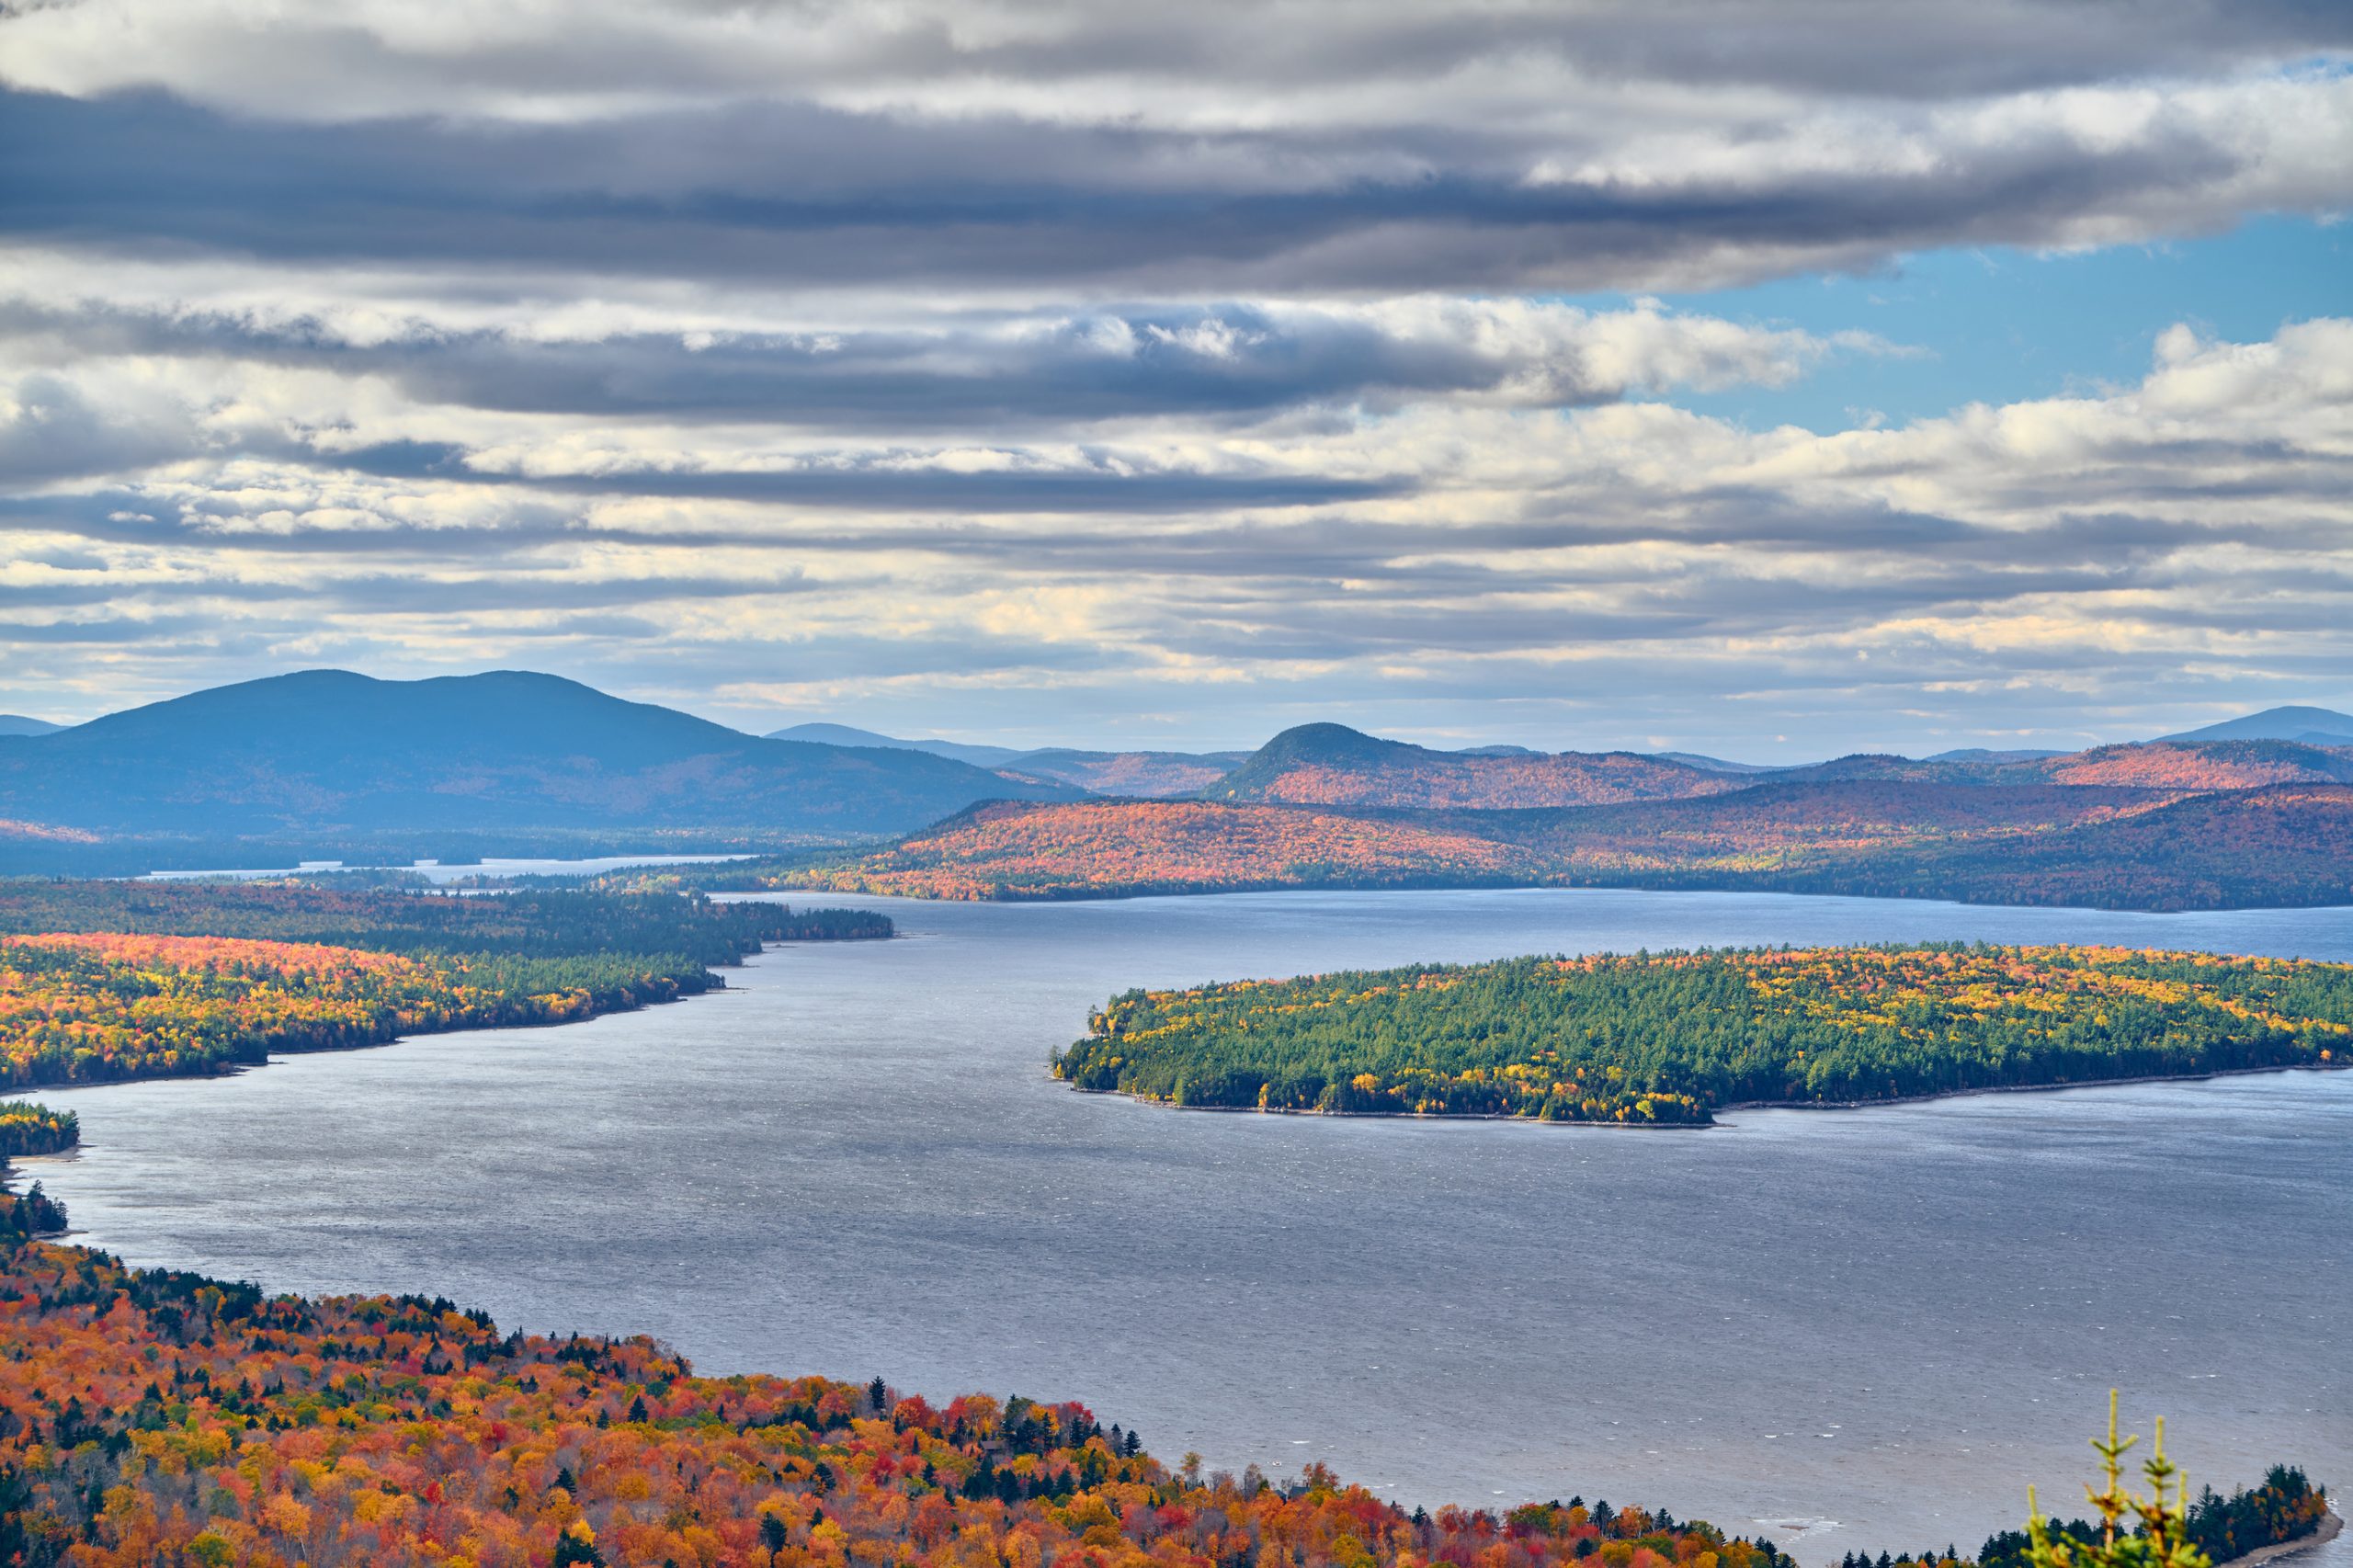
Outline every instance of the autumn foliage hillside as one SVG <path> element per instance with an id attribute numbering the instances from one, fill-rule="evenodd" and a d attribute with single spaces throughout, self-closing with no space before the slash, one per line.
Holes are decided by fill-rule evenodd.
<path id="1" fill-rule="evenodd" d="M 2353 783 L 2353 749 L 2279 741 L 2226 739 L 2211 741 L 2168 741 L 2108 745 L 2056 756 L 1984 753 L 1921 759 L 1881 754 L 1860 754 L 1752 777 L 1759 782 L 1813 783 L 1859 780 L 2015 788 L 2056 785 L 2138 789 L 2186 792 L 2251 789 L 2283 783 Z"/>
<path id="2" fill-rule="evenodd" d="M 1739 790 L 1747 779 L 1665 759 L 1627 753 L 1487 755 L 1440 751 L 1375 738 L 1338 725 L 1316 724 L 1288 730 L 1203 793 L 1218 801 L 1358 807 L 1506 809 L 1676 799 Z"/>
<path id="3" fill-rule="evenodd" d="M 2196 790 L 2241 790 L 2291 783 L 2353 783 L 2353 750 L 2338 747 L 2325 748 L 2276 741 L 2235 740 L 2191 743 L 2160 743 L 2101 747 L 2046 761 L 2040 768 L 2052 782 L 2069 785 L 2100 785 Z"/>
<path id="4" fill-rule="evenodd" d="M 1035 809 L 1021 803 L 999 803 L 969 812 L 871 856 L 798 869 L 715 868 L 700 886 L 781 885 L 950 899 L 1025 899 L 1336 886 L 1483 885 L 1532 881 L 1541 865 L 1528 850 L 1467 832 L 1377 818 L 1274 806 L 1233 806 L 1195 801 L 1087 801 Z"/>
<path id="5" fill-rule="evenodd" d="M 2153 809 L 2006 840 L 1928 842 L 1871 858 L 1823 865 L 1790 878 L 1791 891 L 1944 897 L 1972 902 L 2060 904 L 2164 911 L 2200 909 L 2353 904 L 2353 786 L 2285 785 L 2267 789 L 2199 794 Z"/>
<path id="6" fill-rule="evenodd" d="M 1080 1403 L 971 1394 L 938 1404 L 887 1386 L 767 1375 L 703 1376 L 657 1341 L 500 1333 L 487 1314 L 420 1295 L 301 1299 L 177 1271 L 128 1269 L 106 1254 L 51 1243 L 0 1243 L 0 1564 L 11 1568 L 594 1568 L 659 1563 L 737 1568 L 1783 1568 L 1778 1550 L 1658 1509 L 1571 1498 L 1502 1509 L 1404 1508 L 1312 1463 L 1295 1481 L 1166 1465 Z M 2300 1471 L 2276 1466 L 2263 1488 L 2201 1502 L 2190 1523 L 2222 1555 L 2314 1533 L 2326 1499 Z M 1878 1568 L 1972 1568 L 1950 1546 L 1879 1558 Z M 1986 1563 L 2012 1568 L 2006 1534 L 1986 1542 Z"/>
<path id="7" fill-rule="evenodd" d="M 1001 803 L 964 813 L 877 852 L 816 860 L 746 862 L 665 874 L 702 889 L 806 888 L 956 899 L 1072 898 L 1292 888 L 1562 885 L 1747 890 L 2141 909 L 2185 909 L 2353 903 L 2353 786 L 2299 785 L 2192 795 L 2095 786 L 1988 788 L 1870 780 L 1774 784 L 1688 801 L 1536 811 L 1397 812 L 1213 802 L 1101 801 L 1040 805 Z"/>
<path id="8" fill-rule="evenodd" d="M 177 1272 L 125 1269 L 103 1253 L 37 1243 L 0 1256 L 0 1564 L 329 1564 L 547 1568 L 547 1564 L 699 1564 L 721 1568 L 1567 1568 L 1595 1555 L 1608 1568 L 1777 1568 L 1774 1549 L 1642 1508 L 1540 1503 L 1508 1512 L 1406 1511 L 1313 1465 L 1295 1485 L 1166 1467 L 1080 1404 L 971 1395 L 945 1403 L 813 1377 L 697 1377 L 685 1360 L 651 1340 L 502 1335 L 485 1314 L 418 1296 L 301 1300 Z"/>
<path id="9" fill-rule="evenodd" d="M 1722 795 L 1675 801 L 1540 812 L 1427 814 L 1416 819 L 1527 846 L 1558 871 L 1571 875 L 1617 870 L 1757 871 L 1836 854 L 1939 843 L 2016 838 L 2104 822 L 2170 804 L 2177 795 L 2141 790 L 2023 786 L 1995 790 L 1960 785 L 1861 779 L 1822 782 L 1772 782 Z"/>

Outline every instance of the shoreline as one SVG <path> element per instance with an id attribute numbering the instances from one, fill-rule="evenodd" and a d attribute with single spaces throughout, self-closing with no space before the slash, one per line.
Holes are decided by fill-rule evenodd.
<path id="1" fill-rule="evenodd" d="M 1786 1101 L 1748 1100 L 1711 1108 L 1711 1120 L 1699 1123 L 1646 1123 L 1567 1119 L 1556 1120 L 1504 1113 L 1435 1113 L 1413 1111 L 1345 1111 L 1294 1108 L 1180 1105 L 1116 1088 L 1091 1090 L 1065 1084 L 1071 1093 L 1122 1099 L 1153 1109 L 1220 1114 L 1279 1116 L 1341 1119 L 1513 1123 L 1551 1128 L 1672 1132 L 1702 1132 L 1724 1127 L 1722 1117 L 1743 1110 L 1856 1111 L 1998 1095 L 2038 1095 L 2146 1084 L 2197 1083 L 2219 1079 L 2309 1071 L 2325 1074 L 2353 1070 L 2353 1061 L 2285 1063 L 2274 1066 L 2215 1069 L 2201 1073 L 2142 1074 L 2036 1085 L 1991 1085 L 1860 1100 Z M 1050 1084 L 1065 1082 L 1049 1075 Z"/>
<path id="2" fill-rule="evenodd" d="M 107 1078 L 55 1081 L 0 1087 L 0 1099 L 14 1099 L 132 1085 L 180 1081 L 205 1081 L 235 1078 L 285 1058 L 333 1054 L 384 1049 L 410 1040 L 479 1030 L 483 1032 L 558 1028 L 729 993 L 732 989 L 721 970 L 744 968 L 748 961 L 786 945 L 812 945 L 838 940 L 885 940 L 893 938 L 779 938 L 726 963 L 710 966 L 706 972 L 710 983 L 702 988 L 623 1006 L 593 1009 L 577 1017 L 525 1020 L 505 1023 L 456 1022 L 445 1028 L 404 1029 L 382 1039 L 303 1048 L 281 1048 L 266 1051 L 261 1061 L 231 1062 L 202 1070 L 138 1073 Z"/>
<path id="3" fill-rule="evenodd" d="M 706 896 L 779 894 L 898 899 L 917 903 L 1022 905 L 1102 903 L 1162 898 L 1199 898 L 1274 894 L 1539 892 L 1634 892 L 1775 897 L 1937 904 L 1966 909 L 2047 911 L 2086 915 L 2161 917 L 2344 910 L 2353 913 L 2353 903 L 2323 901 L 2280 903 L 2188 903 L 2164 906 L 2084 903 L 2023 899 L 1972 899 L 1945 894 L 1878 892 L 1725 883 L 1494 880 L 1431 881 L 1401 880 L 1333 883 L 1243 881 L 1193 885 L 1142 884 L 1113 888 L 1051 887 L 1034 892 L 964 895 L 874 888 L 783 883 L 754 889 L 702 889 Z"/>
<path id="4" fill-rule="evenodd" d="M 2343 1530 L 2344 1521 L 2332 1506 L 2325 1511 L 2322 1520 L 2312 1534 L 2290 1540 L 2275 1543 L 2216 1563 L 2213 1568 L 2247 1568 L 2254 1564 L 2280 1560 L 2319 1548 L 2335 1540 Z"/>

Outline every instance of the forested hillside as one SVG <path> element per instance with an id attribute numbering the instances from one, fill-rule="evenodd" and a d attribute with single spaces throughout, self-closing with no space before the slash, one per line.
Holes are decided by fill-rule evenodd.
<path id="1" fill-rule="evenodd" d="M 674 874 L 705 891 L 782 887 L 963 899 L 1065 898 L 1299 887 L 1474 886 L 1531 881 L 1540 873 L 1537 856 L 1470 829 L 1293 808 L 1173 801 L 1077 801 L 1038 809 L 1012 802 L 978 808 L 871 855 L 710 866 Z"/>
<path id="2" fill-rule="evenodd" d="M 306 835 L 317 846 L 387 832 L 706 828 L 840 835 L 903 832 L 984 799 L 1065 799 L 1080 792 L 1060 782 L 1012 780 L 958 760 L 915 751 L 859 750 L 756 737 L 671 710 L 622 700 L 556 676 L 512 671 L 409 683 L 323 669 L 221 687 L 104 717 L 52 734 L 0 737 L 0 819 L 111 837 Z"/>
<path id="3" fill-rule="evenodd" d="M 1122 994 L 1090 1018 L 1088 1035 L 1054 1057 L 1054 1074 L 1080 1089 L 1120 1092 L 1182 1106 L 1371 1114 L 1481 1115 L 1645 1125 L 1706 1123 L 1719 1107 L 1741 1102 L 1846 1103 L 1951 1092 L 2296 1065 L 2337 1065 L 2353 1045 L 2353 965 L 2102 949 L 1941 946 L 1612 955 L 1356 972 Z"/>
<path id="4" fill-rule="evenodd" d="M 710 966 L 733 962 L 768 941 L 890 935 L 888 917 L 863 912 L 791 909 L 787 905 L 563 890 L 518 892 L 489 897 L 290 881 L 0 881 L 0 933 L 104 932 L 222 937 L 321 943 L 390 952 L 495 951 L 544 957 L 615 951 L 681 953 Z"/>
<path id="5" fill-rule="evenodd" d="M 1343 1481 L 1319 1462 L 1279 1483 L 1156 1460 L 1138 1437 L 1075 1403 L 970 1394 L 939 1403 L 888 1385 L 756 1374 L 708 1378 L 656 1341 L 500 1333 L 486 1312 L 420 1295 L 301 1299 L 171 1270 L 129 1270 L 105 1253 L 0 1239 L 0 1563 L 88 1568 L 365 1563 L 380 1568 L 573 1568 L 666 1563 L 733 1568 L 1779 1568 L 1791 1561 L 1773 1547 L 1652 1507 L 1574 1497 L 1499 1509 L 1407 1507 Z M 2200 1503 L 2197 1536 L 2244 1550 L 2313 1533 L 2326 1504 L 2300 1471 L 2276 1467 L 2262 1489 Z M 1879 1558 L 1873 1568 L 1972 1568 L 1950 1545 Z"/>
<path id="6" fill-rule="evenodd" d="M 1747 779 L 1664 758 L 1629 754 L 1443 752 L 1367 735 L 1336 724 L 1312 724 L 1283 732 L 1236 769 L 1205 789 L 1205 796 L 1221 801 L 1332 806 L 1503 809 L 1676 799 L 1736 790 Z"/>
<path id="7" fill-rule="evenodd" d="M 1054 748 L 1020 754 L 1002 766 L 1007 773 L 1041 777 L 1073 784 L 1097 795 L 1131 798 L 1173 798 L 1206 791 L 1233 770 L 1248 754 L 1196 754 L 1145 751 L 1108 752 Z"/>
<path id="8" fill-rule="evenodd" d="M 801 888 L 962 899 L 1051 899 L 1294 888 L 1540 885 L 1744 890 L 2155 910 L 2353 903 L 2353 786 L 2299 785 L 2184 796 L 2155 790 L 2039 785 L 2001 789 L 1865 779 L 1767 785 L 1685 801 L 1540 811 L 1381 812 L 1211 802 L 1122 801 L 994 805 L 959 815 L 872 853 L 833 853 L 681 869 L 659 874 L 666 883 L 707 889 Z"/>
<path id="9" fill-rule="evenodd" d="M 886 1386 L 762 1375 L 704 1377 L 656 1342 L 500 1333 L 486 1314 L 420 1296 L 299 1300 L 176 1272 L 131 1269 L 82 1248 L 33 1244 L 0 1255 L 0 1562 L 140 1568 L 161 1562 L 289 1568 L 297 1562 L 504 1568 L 674 1562 L 725 1568 L 1219 1568 L 1279 1562 L 1292 1568 L 1404 1568 L 1439 1561 L 1494 1568 L 1566 1568 L 1597 1553 L 1608 1568 L 1779 1568 L 1772 1547 L 1635 1506 L 1536 1504 L 1508 1513 L 1406 1510 L 1313 1465 L 1291 1485 L 1164 1464 L 1080 1404 L 971 1394 L 938 1405 Z"/>

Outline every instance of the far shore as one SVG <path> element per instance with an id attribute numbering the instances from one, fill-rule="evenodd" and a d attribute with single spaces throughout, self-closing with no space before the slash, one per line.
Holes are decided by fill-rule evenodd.
<path id="1" fill-rule="evenodd" d="M 1403 1111 L 1345 1111 L 1294 1108 L 1184 1105 L 1118 1089 L 1089 1090 L 1069 1085 L 1074 1093 L 1121 1098 L 1153 1108 L 1193 1112 L 1358 1119 L 1514 1123 L 1552 1128 L 1673 1132 L 1705 1131 L 1723 1126 L 1722 1117 L 1741 1110 L 1863 1111 L 1883 1108 L 1997 1095 L 2033 1095 L 2144 1084 L 2194 1083 L 2223 1078 L 2302 1072 L 2330 1073 L 2353 1069 L 2353 1061 L 2291 1063 L 2185 1074 L 2126 1075 L 2039 1085 L 1994 1085 L 1859 1100 L 1775 1101 L 1758 1100 L 1733 1102 L 1711 1108 L 1710 1121 L 1702 1123 L 1650 1123 L 1572 1119 L 1556 1120 L 1501 1113 L 1461 1113 Z"/>

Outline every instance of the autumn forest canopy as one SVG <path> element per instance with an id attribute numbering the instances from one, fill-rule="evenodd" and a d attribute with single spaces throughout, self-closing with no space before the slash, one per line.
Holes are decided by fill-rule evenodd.
<path id="1" fill-rule="evenodd" d="M 1078 1403 L 970 1394 L 938 1404 L 889 1385 L 764 1375 L 704 1376 L 654 1340 L 501 1333 L 487 1313 L 422 1295 L 301 1299 L 178 1271 L 128 1268 L 101 1251 L 0 1239 L 0 1562 L 18 1568 L 365 1562 L 389 1568 L 538 1568 L 671 1562 L 726 1568 L 1782 1568 L 1777 1549 L 1657 1508 L 1574 1498 L 1503 1509 L 1407 1509 L 1313 1463 L 1295 1480 L 1203 1471 L 1192 1457 L 1172 1465 Z M 2203 1500 L 2195 1521 L 2217 1558 L 2314 1532 L 2326 1501 L 2300 1471 L 2281 1467 L 2252 1491 Z M 1972 1560 L 1949 1544 L 1878 1560 L 1881 1568 L 1965 1568 Z M 1988 1568 L 2018 1568 L 2007 1536 L 1980 1549 Z"/>
<path id="2" fill-rule="evenodd" d="M 1745 1103 L 1847 1103 L 1943 1093 L 2264 1068 L 2340 1065 L 2353 1048 L 2353 964 L 2102 948 L 1941 946 L 1770 949 L 1521 959 L 1125 993 L 1091 1017 L 1087 1035 L 1053 1057 L 1053 1073 L 1081 1090 L 1114 1091 L 1183 1107 L 1398 1115 L 1495 1116 L 1639 1125 L 1706 1123 L 1720 1108 Z"/>
<path id="3" fill-rule="evenodd" d="M 287 882 L 0 882 L 0 1085 L 34 1085 L 211 1072 L 261 1062 L 272 1052 L 357 1047 L 419 1031 L 562 1022 L 677 998 L 724 984 L 712 967 L 735 963 L 770 941 L 882 937 L 892 934 L 887 916 L 841 910 L 796 910 L 770 902 L 717 903 L 697 896 L 569 891 L 460 896 Z"/>

